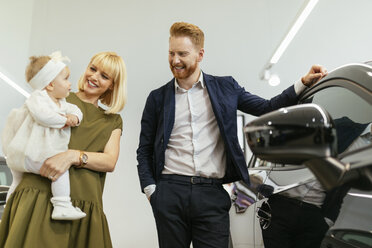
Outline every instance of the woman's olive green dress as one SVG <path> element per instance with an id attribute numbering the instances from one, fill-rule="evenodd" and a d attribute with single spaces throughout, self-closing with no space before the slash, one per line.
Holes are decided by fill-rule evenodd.
<path id="1" fill-rule="evenodd" d="M 69 171 L 72 203 L 87 214 L 85 218 L 78 220 L 71 221 L 51 220 L 52 206 L 50 202 L 51 195 L 51 181 L 39 175 L 25 173 L 22 180 L 8 201 L 0 225 L 0 247 L 11 248 L 55 248 L 112 247 L 106 216 L 103 211 L 102 198 L 106 173 L 71 167 Z M 116 129 L 122 129 L 122 121 L 120 115 L 116 114 L 105 115 L 103 109 L 97 108 L 91 104 L 83 102 L 72 92 L 67 100 L 80 108 L 83 113 L 83 119 L 79 127 L 72 128 L 69 148 L 91 152 L 103 152 L 105 146 L 110 137 L 112 131 Z"/>

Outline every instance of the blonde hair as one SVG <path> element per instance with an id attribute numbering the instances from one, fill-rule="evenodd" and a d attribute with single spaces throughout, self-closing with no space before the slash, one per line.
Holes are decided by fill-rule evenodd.
<path id="1" fill-rule="evenodd" d="M 127 78 L 126 67 L 123 59 L 114 52 L 102 52 L 96 54 L 92 57 L 88 67 L 93 64 L 98 67 L 106 73 L 109 77 L 113 79 L 113 89 L 109 88 L 99 99 L 103 105 L 109 106 L 105 113 L 107 114 L 116 113 L 122 110 L 126 104 L 127 98 Z M 86 81 L 85 72 L 80 78 L 78 82 L 78 87 L 79 91 L 84 91 L 84 82 Z"/>
<path id="2" fill-rule="evenodd" d="M 26 81 L 29 82 L 45 65 L 52 59 L 48 56 L 32 56 L 28 58 L 30 61 L 26 68 L 25 73 Z"/>
<path id="3" fill-rule="evenodd" d="M 183 36 L 189 37 L 194 45 L 198 48 L 204 48 L 204 34 L 202 30 L 197 26 L 196 25 L 184 22 L 176 22 L 171 26 L 170 31 L 170 36 L 176 37 Z"/>

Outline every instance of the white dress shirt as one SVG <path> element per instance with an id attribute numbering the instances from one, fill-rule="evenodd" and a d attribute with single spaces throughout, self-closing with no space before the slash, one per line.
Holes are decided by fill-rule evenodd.
<path id="1" fill-rule="evenodd" d="M 204 82 L 202 72 L 198 81 L 188 90 L 181 88 L 175 79 L 175 121 L 165 153 L 165 162 L 163 174 L 174 174 L 192 176 L 200 176 L 208 178 L 222 178 L 225 174 L 226 161 L 224 145 L 212 107 L 208 92 Z"/>

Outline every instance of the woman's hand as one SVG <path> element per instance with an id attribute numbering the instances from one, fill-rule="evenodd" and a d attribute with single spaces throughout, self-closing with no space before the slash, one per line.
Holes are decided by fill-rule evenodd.
<path id="1" fill-rule="evenodd" d="M 84 169 L 89 169 L 94 171 L 105 172 L 112 172 L 114 169 L 119 156 L 121 131 L 120 129 L 116 129 L 112 131 L 109 140 L 106 145 L 103 152 L 85 152 L 88 157 L 88 163 L 84 167 Z M 56 155 L 47 159 L 42 166 L 40 170 L 40 175 L 48 178 L 52 181 L 55 181 L 65 172 L 73 165 L 80 165 L 80 150 L 68 150 L 65 152 L 63 152 Z"/>
<path id="2" fill-rule="evenodd" d="M 51 181 L 55 181 L 74 164 L 79 164 L 79 158 L 80 154 L 79 151 L 75 150 L 68 150 L 66 151 L 58 154 L 54 156 L 47 159 L 42 166 L 40 170 L 40 174 L 41 176 L 49 178 Z"/>

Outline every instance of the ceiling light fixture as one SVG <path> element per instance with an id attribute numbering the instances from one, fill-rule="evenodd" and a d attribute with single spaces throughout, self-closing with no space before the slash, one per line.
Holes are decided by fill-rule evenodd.
<path id="1" fill-rule="evenodd" d="M 318 2 L 320 0 L 308 0 L 306 4 L 304 4 L 304 5 L 299 12 L 298 16 L 294 23 L 278 47 L 275 51 L 268 64 L 266 65 L 261 73 L 260 78 L 262 79 L 266 79 L 265 74 L 270 70 L 273 65 L 277 63 L 282 55 L 301 27 L 307 18 Z"/>
<path id="2" fill-rule="evenodd" d="M 305 21 L 318 2 L 320 0 L 309 0 L 305 7 L 303 9 L 293 25 L 289 31 L 276 50 L 270 61 L 271 64 L 276 64 L 286 49 Z"/>

